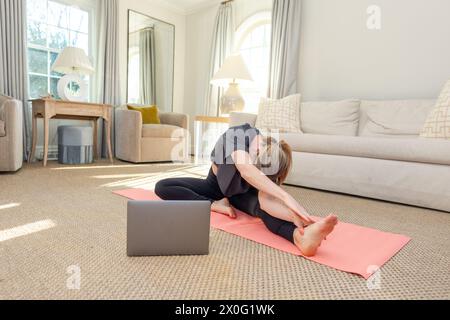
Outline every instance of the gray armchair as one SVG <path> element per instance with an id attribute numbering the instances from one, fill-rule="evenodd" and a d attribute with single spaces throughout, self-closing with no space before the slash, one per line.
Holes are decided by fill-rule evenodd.
<path id="1" fill-rule="evenodd" d="M 122 160 L 135 163 L 177 161 L 187 161 L 189 156 L 189 135 L 188 126 L 189 120 L 188 115 L 173 113 L 160 113 L 161 124 L 151 124 L 143 125 L 142 116 L 141 112 L 128 110 L 125 106 L 116 110 L 116 127 L 115 131 L 116 137 L 116 157 Z"/>
<path id="2" fill-rule="evenodd" d="M 9 97 L 0 95 L 0 172 L 13 172 L 18 170 L 22 167 L 23 161 L 23 115 L 22 102 Z"/>

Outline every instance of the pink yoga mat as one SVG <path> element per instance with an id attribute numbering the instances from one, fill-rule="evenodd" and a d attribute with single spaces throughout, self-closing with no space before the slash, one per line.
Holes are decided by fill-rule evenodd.
<path id="1" fill-rule="evenodd" d="M 304 258 L 343 271 L 356 274 L 368 279 L 376 270 L 380 268 L 407 244 L 412 239 L 405 236 L 380 231 L 343 222 L 339 222 L 332 234 L 322 244 L 316 256 Z M 285 252 L 304 257 L 295 245 L 269 231 L 260 219 L 252 217 L 239 211 L 235 220 L 224 215 L 212 212 L 211 221 L 212 227 L 271 247 Z M 113 192 L 116 194 L 134 200 L 160 200 L 153 192 L 141 189 L 130 189 Z"/>

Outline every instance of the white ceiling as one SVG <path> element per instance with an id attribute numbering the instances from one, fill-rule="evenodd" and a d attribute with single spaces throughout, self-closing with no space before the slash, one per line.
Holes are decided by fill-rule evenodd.
<path id="1" fill-rule="evenodd" d="M 223 1 L 224 0 L 159 0 L 160 3 L 165 5 L 185 14 L 189 14 L 197 11 L 203 8 L 214 5 Z"/>

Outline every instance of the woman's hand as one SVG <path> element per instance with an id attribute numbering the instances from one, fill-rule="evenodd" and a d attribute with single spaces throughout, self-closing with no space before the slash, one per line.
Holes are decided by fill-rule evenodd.
<path id="1" fill-rule="evenodd" d="M 255 166 L 252 163 L 249 153 L 239 150 L 232 153 L 232 157 L 236 167 L 243 179 L 258 190 L 275 198 L 281 201 L 284 205 L 301 218 L 305 226 L 311 225 L 315 222 L 309 215 L 305 209 L 291 196 L 278 185 L 272 181 L 262 172 Z"/>
<path id="2" fill-rule="evenodd" d="M 305 226 L 311 225 L 312 224 L 316 222 L 310 217 L 310 216 L 307 212 L 290 194 L 286 193 L 285 193 L 282 200 L 287 207 L 296 214 L 300 217 Z"/>

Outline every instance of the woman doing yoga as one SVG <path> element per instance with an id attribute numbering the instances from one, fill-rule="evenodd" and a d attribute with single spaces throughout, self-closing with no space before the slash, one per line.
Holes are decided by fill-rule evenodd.
<path id="1" fill-rule="evenodd" d="M 262 136 L 259 130 L 247 124 L 230 128 L 218 141 L 211 156 L 212 164 L 210 171 L 206 179 L 185 178 L 175 178 L 163 180 L 157 183 L 155 190 L 156 194 L 164 200 L 204 200 L 212 202 L 212 211 L 228 215 L 232 218 L 237 217 L 234 208 L 261 219 L 269 230 L 295 244 L 305 256 L 315 255 L 323 240 L 332 232 L 338 221 L 336 215 L 331 215 L 321 221 L 315 222 L 301 205 L 290 195 L 280 187 L 287 177 L 292 165 L 292 150 L 285 141 L 278 142 L 272 138 Z"/>

